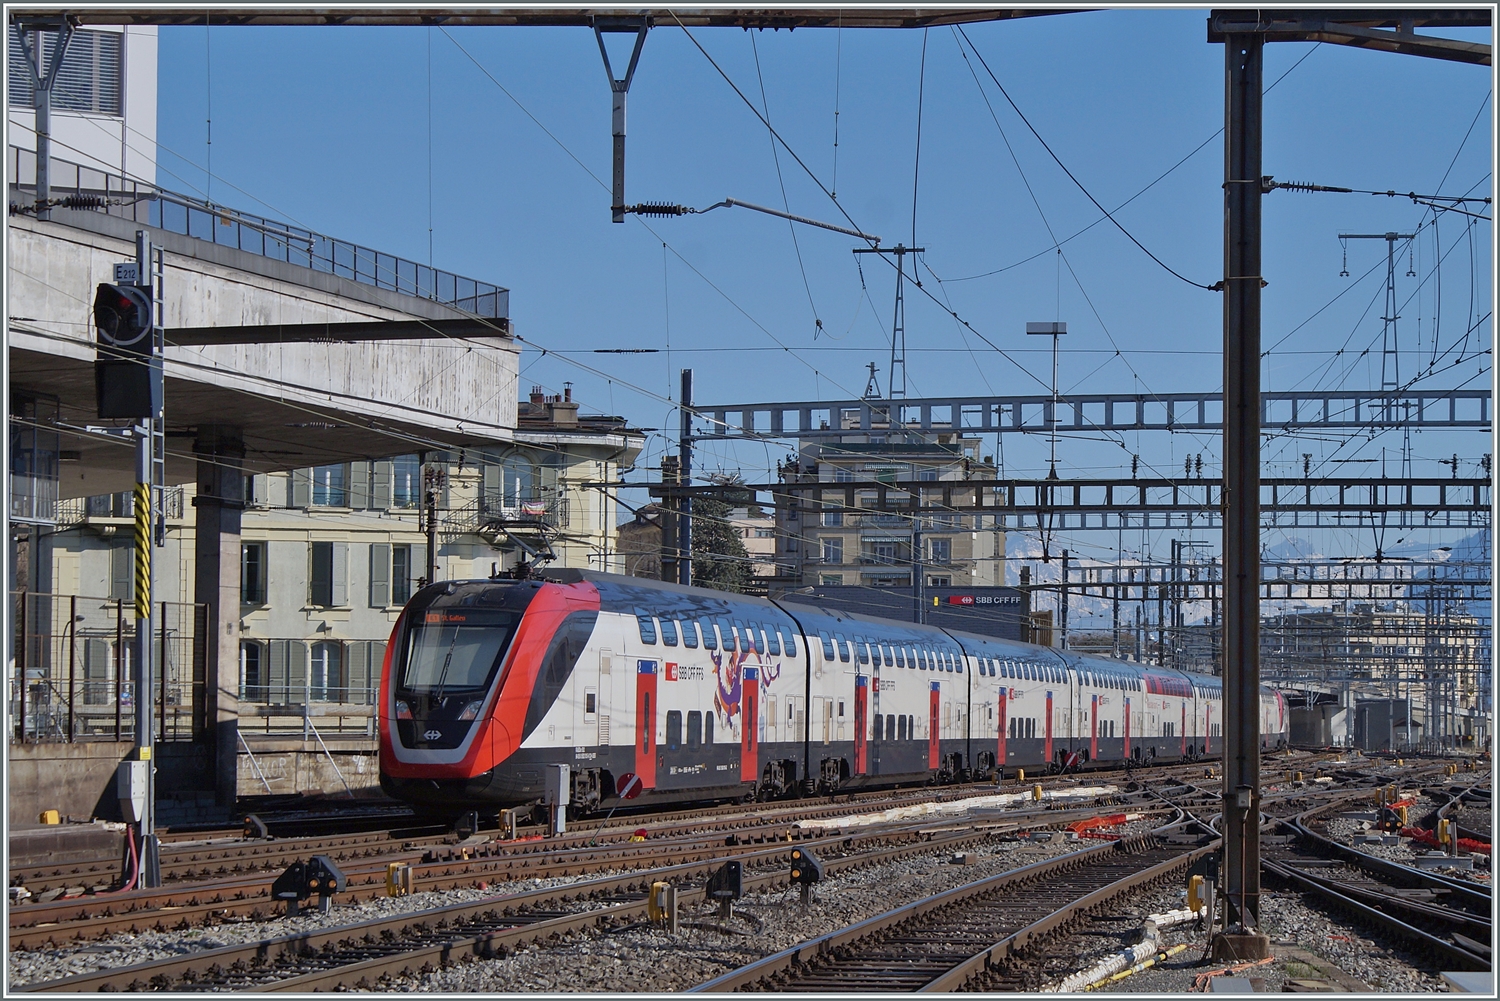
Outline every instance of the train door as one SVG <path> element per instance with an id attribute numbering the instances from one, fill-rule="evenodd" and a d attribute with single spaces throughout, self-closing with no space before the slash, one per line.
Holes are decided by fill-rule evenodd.
<path id="1" fill-rule="evenodd" d="M 855 676 L 854 711 L 855 775 L 863 775 L 867 773 L 867 737 L 869 713 L 868 702 L 868 678 L 862 674 Z"/>
<path id="2" fill-rule="evenodd" d="M 928 743 L 929 755 L 929 768 L 936 769 L 939 763 L 940 751 L 939 711 L 940 713 L 941 687 L 940 682 L 930 682 Z"/>
<path id="3" fill-rule="evenodd" d="M 787 701 L 790 710 L 787 714 L 788 724 L 788 733 L 786 739 L 790 741 L 801 741 L 807 732 L 806 704 L 803 696 L 790 696 Z"/>
<path id="4" fill-rule="evenodd" d="M 830 744 L 833 739 L 833 700 L 829 698 L 820 699 L 822 706 L 822 742 L 826 745 Z"/>
<path id="5" fill-rule="evenodd" d="M 1044 741 L 1043 757 L 1046 762 L 1050 763 L 1053 758 L 1054 712 L 1054 693 L 1048 689 L 1045 698 Z"/>
<path id="6" fill-rule="evenodd" d="M 604 650 L 599 652 L 598 703 L 596 718 L 597 727 L 596 742 L 601 748 L 608 748 L 610 741 L 612 681 L 612 651 Z"/>
<path id="7" fill-rule="evenodd" d="M 1007 736 L 1007 726 L 1008 688 L 1001 686 L 998 690 L 997 729 L 997 768 L 1004 768 L 1007 760 L 1006 740 Z"/>
<path id="8" fill-rule="evenodd" d="M 770 695 L 767 700 L 767 711 L 769 722 L 769 731 L 767 735 L 768 741 L 773 744 L 778 742 L 781 725 L 781 721 L 778 711 L 778 701 L 775 695 Z M 787 707 L 790 711 L 790 703 Z"/>
<path id="9" fill-rule="evenodd" d="M 655 722 L 659 708 L 657 693 L 657 660 L 637 660 L 635 730 L 634 739 L 636 772 L 646 790 L 656 786 L 657 743 L 655 731 Z"/>

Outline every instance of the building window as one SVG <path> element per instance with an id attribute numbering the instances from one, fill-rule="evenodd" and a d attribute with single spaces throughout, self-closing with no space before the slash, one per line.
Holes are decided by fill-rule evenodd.
<path id="1" fill-rule="evenodd" d="M 755 529 L 755 538 L 760 538 L 767 539 L 775 537 L 775 530 L 772 528 L 766 528 L 763 527 Z"/>
<path id="2" fill-rule="evenodd" d="M 843 564 L 843 539 L 839 537 L 822 538 L 822 562 L 829 564 Z"/>
<path id="3" fill-rule="evenodd" d="M 312 468 L 312 504 L 316 506 L 348 507 L 348 467 L 344 463 L 317 467 Z"/>
<path id="4" fill-rule="evenodd" d="M 843 513 L 839 510 L 827 510 L 822 513 L 822 524 L 826 527 L 835 527 L 842 526 L 843 522 Z"/>
<path id="5" fill-rule="evenodd" d="M 918 477 L 919 481 L 935 481 L 939 478 L 937 470 L 931 469 L 924 469 L 919 471 Z"/>
<path id="6" fill-rule="evenodd" d="M 824 574 L 820 576 L 820 585 L 827 586 L 841 586 L 843 583 L 843 576 L 840 574 Z"/>
<path id="7" fill-rule="evenodd" d="M 85 30 L 74 31 L 53 89 L 51 106 L 54 111 L 72 111 L 118 116 L 122 114 L 122 33 Z M 9 102 L 12 107 L 32 107 L 34 101 L 31 73 L 21 45 L 18 29 L 12 24 L 8 39 L 8 78 Z M 41 51 L 38 63 L 45 70 L 55 45 L 56 31 L 30 33 L 29 43 L 34 47 L 40 34 Z"/>
<path id="8" fill-rule="evenodd" d="M 344 701 L 342 644 L 335 642 L 320 642 L 313 644 L 310 668 L 309 696 L 312 701 Z"/>
<path id="9" fill-rule="evenodd" d="M 891 565 L 895 563 L 897 558 L 897 546 L 895 542 L 876 542 L 871 545 L 871 556 L 874 562 L 883 565 Z"/>
<path id="10" fill-rule="evenodd" d="M 392 461 L 392 507 L 399 509 L 411 509 L 419 506 L 421 494 L 421 465 L 415 455 L 396 456 Z"/>
<path id="11" fill-rule="evenodd" d="M 309 604 L 317 606 L 342 606 L 347 604 L 347 543 L 315 542 L 310 544 L 309 573 Z"/>
<path id="12" fill-rule="evenodd" d="M 853 471 L 849 469 L 841 468 L 836 469 L 834 478 L 836 482 L 852 482 L 854 479 Z"/>
<path id="13" fill-rule="evenodd" d="M 929 586 L 938 587 L 947 587 L 952 586 L 952 580 L 951 576 L 930 576 L 928 579 Z"/>
<path id="14" fill-rule="evenodd" d="M 239 698 L 243 701 L 266 701 L 267 689 L 264 683 L 262 673 L 262 645 L 252 641 L 243 641 L 240 646 L 240 689 Z"/>
<path id="15" fill-rule="evenodd" d="M 242 555 L 241 602 L 247 604 L 264 604 L 266 600 L 266 566 L 265 562 L 266 544 L 262 542 L 242 543 Z"/>
<path id="16" fill-rule="evenodd" d="M 931 562 L 941 564 L 951 563 L 952 551 L 952 544 L 951 539 L 943 538 L 933 538 L 929 540 Z"/>
<path id="17" fill-rule="evenodd" d="M 412 557 L 410 545 L 392 545 L 391 550 L 392 569 L 391 577 L 392 603 L 402 605 L 410 600 L 412 588 Z"/>

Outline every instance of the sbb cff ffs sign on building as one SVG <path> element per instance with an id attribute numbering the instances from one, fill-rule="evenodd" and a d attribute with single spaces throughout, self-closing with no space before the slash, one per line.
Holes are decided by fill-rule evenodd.
<path id="1" fill-rule="evenodd" d="M 122 282 L 97 285 L 93 311 L 97 335 L 95 372 L 98 415 L 101 419 L 122 418 L 131 419 L 152 418 L 162 411 L 162 360 L 156 343 L 150 287 Z"/>

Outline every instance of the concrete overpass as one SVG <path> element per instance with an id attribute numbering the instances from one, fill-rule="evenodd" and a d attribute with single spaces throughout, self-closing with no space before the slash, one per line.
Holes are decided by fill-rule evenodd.
<path id="1" fill-rule="evenodd" d="M 304 230 L 54 160 L 52 194 L 96 209 L 56 207 L 47 221 L 12 213 L 7 226 L 7 350 L 11 458 L 10 589 L 31 590 L 32 540 L 52 522 L 57 499 L 128 491 L 135 480 L 133 443 L 101 433 L 96 415 L 92 307 L 96 284 L 112 281 L 114 263 L 135 260 L 138 229 L 164 251 L 166 482 L 195 483 L 193 576 L 196 600 L 207 605 L 202 684 L 193 684 L 193 741 L 159 746 L 159 788 L 204 790 L 228 810 L 235 805 L 241 593 L 241 516 L 248 474 L 512 441 L 517 419 L 518 348 L 510 332 L 507 291 Z M 120 754 L 96 743 L 12 745 L 40 784 L 108 782 Z M 33 204 L 34 157 L 12 148 L 8 165 L 12 206 Z M 28 683 L 13 660 L 9 686 L 11 704 Z M 11 631 L 8 655 L 24 649 Z"/>
<path id="2" fill-rule="evenodd" d="M 131 447 L 82 428 L 96 424 L 93 367 L 95 356 L 90 311 L 96 283 L 112 281 L 112 264 L 135 258 L 135 231 L 144 228 L 165 251 L 167 482 L 190 482 L 197 473 L 192 448 L 183 446 L 209 428 L 243 441 L 245 470 L 258 473 L 422 450 L 509 441 L 515 426 L 517 350 L 505 317 L 483 318 L 428 298 L 406 294 L 97 212 L 55 209 L 51 222 L 13 215 L 9 224 L 7 319 L 11 393 L 57 400 L 63 470 L 58 487 L 63 498 L 128 490 L 133 480 Z"/>

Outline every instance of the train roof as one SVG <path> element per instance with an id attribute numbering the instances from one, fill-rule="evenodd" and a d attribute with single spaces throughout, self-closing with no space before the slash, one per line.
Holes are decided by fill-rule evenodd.
<path id="1" fill-rule="evenodd" d="M 952 629 L 834 609 L 823 609 L 812 603 L 786 599 L 777 600 L 645 578 L 574 568 L 560 568 L 546 571 L 546 580 L 563 584 L 590 582 L 596 587 L 607 610 L 634 612 L 645 601 L 651 601 L 653 609 L 674 608 L 686 615 L 760 614 L 772 617 L 791 617 L 812 631 L 841 624 L 846 631 L 860 625 L 876 639 L 929 637 L 929 641 L 951 642 L 966 650 L 988 656 L 1054 658 L 1076 669 L 1144 677 L 1149 674 L 1183 677 L 1196 684 L 1218 687 L 1223 681 L 1217 676 L 1126 661 Z"/>

